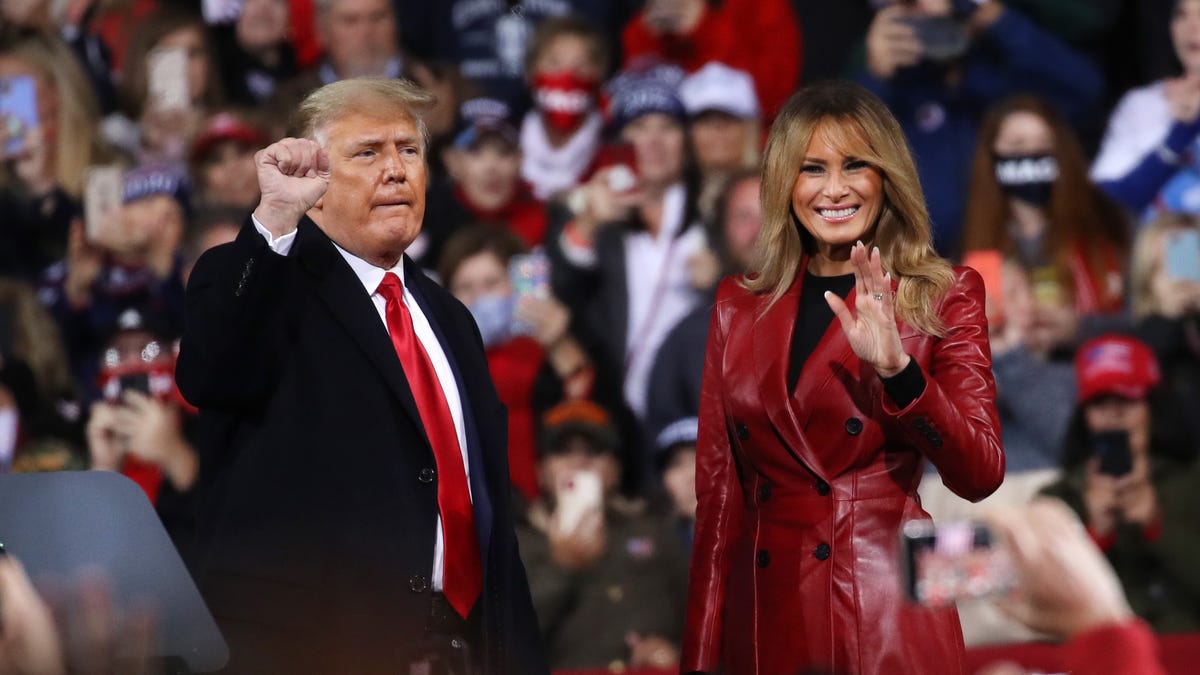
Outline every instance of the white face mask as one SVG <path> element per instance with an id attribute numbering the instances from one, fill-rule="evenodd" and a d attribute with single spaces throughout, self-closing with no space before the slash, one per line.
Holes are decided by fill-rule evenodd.
<path id="1" fill-rule="evenodd" d="M 0 473 L 6 473 L 11 467 L 17 444 L 19 420 L 18 410 L 14 407 L 0 409 Z"/>

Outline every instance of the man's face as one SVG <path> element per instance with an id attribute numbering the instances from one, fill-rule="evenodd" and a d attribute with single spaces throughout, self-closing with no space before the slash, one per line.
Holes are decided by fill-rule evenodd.
<path id="1" fill-rule="evenodd" d="M 386 0 L 335 0 L 328 10 L 321 25 L 321 40 L 335 72 L 339 78 L 344 79 L 360 76 L 384 76 L 384 69 L 388 61 L 398 54 L 395 22 L 390 3 Z"/>
<path id="2" fill-rule="evenodd" d="M 328 189 L 309 214 L 331 239 L 351 253 L 376 266 L 388 268 L 394 266 L 404 251 L 420 232 L 425 207 L 426 165 L 418 129 L 413 119 L 387 111 L 368 109 L 347 114 L 330 123 L 323 146 L 331 161 L 331 174 Z"/>

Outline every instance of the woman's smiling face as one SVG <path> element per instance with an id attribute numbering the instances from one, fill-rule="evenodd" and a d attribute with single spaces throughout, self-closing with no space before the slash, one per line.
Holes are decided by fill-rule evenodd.
<path id="1" fill-rule="evenodd" d="M 815 130 L 802 159 L 798 176 L 792 190 L 792 209 L 805 228 L 816 240 L 819 252 L 826 253 L 835 248 L 851 246 L 857 241 L 869 242 L 884 202 L 883 174 L 878 168 L 835 143 L 827 127 L 835 122 L 822 122 Z"/>

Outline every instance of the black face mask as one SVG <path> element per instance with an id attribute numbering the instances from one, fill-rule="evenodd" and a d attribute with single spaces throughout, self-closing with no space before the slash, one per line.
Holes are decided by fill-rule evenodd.
<path id="1" fill-rule="evenodd" d="M 1057 162 L 1051 154 L 1036 155 L 1000 156 L 994 160 L 995 175 L 1004 193 L 1009 196 L 1039 207 L 1045 207 L 1049 202 L 1053 185 L 1059 173 Z"/>

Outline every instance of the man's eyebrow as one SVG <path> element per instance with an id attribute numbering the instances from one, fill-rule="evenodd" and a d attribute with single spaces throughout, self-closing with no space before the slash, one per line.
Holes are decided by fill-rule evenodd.
<path id="1" fill-rule="evenodd" d="M 376 136 L 365 136 L 354 139 L 350 144 L 354 147 L 375 147 L 383 144 L 384 140 L 382 136 L 374 135 Z"/>
<path id="2" fill-rule="evenodd" d="M 350 145 L 354 147 L 376 147 L 381 146 L 389 142 L 387 137 L 380 135 L 372 135 L 357 138 L 352 140 Z M 398 145 L 416 145 L 420 142 L 416 135 L 405 135 L 395 137 L 394 142 Z"/>

